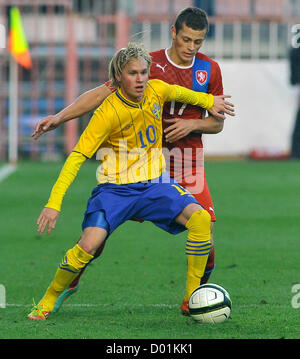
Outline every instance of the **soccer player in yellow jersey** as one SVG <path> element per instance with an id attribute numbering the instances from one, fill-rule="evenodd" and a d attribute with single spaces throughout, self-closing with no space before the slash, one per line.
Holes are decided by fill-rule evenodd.
<path id="1" fill-rule="evenodd" d="M 97 172 L 97 186 L 93 191 L 85 211 L 80 239 L 74 247 L 67 251 L 61 262 L 53 279 L 44 295 L 28 316 L 31 320 L 45 320 L 52 311 L 58 297 L 78 275 L 83 268 L 93 259 L 98 249 L 115 229 L 126 221 L 134 217 L 150 221 L 171 234 L 176 234 L 188 229 L 186 247 L 188 270 L 185 296 L 187 299 L 200 283 L 211 247 L 210 226 L 211 221 L 209 213 L 201 207 L 194 197 L 169 176 L 165 168 L 165 162 L 162 152 L 162 108 L 165 101 L 178 101 L 200 106 L 214 113 L 222 110 L 225 96 L 214 97 L 209 94 L 195 92 L 176 85 L 171 85 L 159 80 L 148 80 L 148 76 L 151 58 L 141 45 L 129 44 L 126 48 L 119 50 L 112 59 L 109 69 L 112 84 L 118 90 L 109 96 L 95 112 L 89 124 L 81 136 L 73 151 L 68 157 L 52 190 L 48 202 L 38 218 L 38 230 L 41 235 L 47 227 L 48 235 L 55 226 L 64 196 L 84 161 L 96 153 L 101 162 Z"/>

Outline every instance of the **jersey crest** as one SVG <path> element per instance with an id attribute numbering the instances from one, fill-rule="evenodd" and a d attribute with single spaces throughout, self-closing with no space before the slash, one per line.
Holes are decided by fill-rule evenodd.
<path id="1" fill-rule="evenodd" d="M 193 67 L 193 89 L 194 91 L 203 92 L 207 92 L 208 90 L 208 85 L 210 80 L 211 70 L 211 64 L 209 61 L 203 60 L 196 58 Z"/>
<path id="2" fill-rule="evenodd" d="M 156 104 L 155 102 L 153 106 L 152 113 L 153 113 L 155 117 L 159 119 L 160 117 L 161 112 L 161 108 L 159 104 L 156 101 Z"/>
<path id="3" fill-rule="evenodd" d="M 208 76 L 207 71 L 203 70 L 197 70 L 196 73 L 196 79 L 201 86 L 203 86 L 206 82 L 208 78 Z"/>

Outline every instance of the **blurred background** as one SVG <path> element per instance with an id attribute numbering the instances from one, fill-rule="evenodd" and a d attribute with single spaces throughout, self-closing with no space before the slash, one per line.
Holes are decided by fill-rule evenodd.
<path id="1" fill-rule="evenodd" d="M 224 92 L 231 95 L 236 108 L 236 118 L 227 118 L 223 132 L 217 135 L 204 135 L 205 152 L 207 157 L 254 157 L 258 156 L 283 157 L 290 152 L 291 138 L 298 101 L 295 87 L 290 85 L 289 53 L 295 32 L 295 25 L 300 23 L 300 0 L 114 0 L 0 0 L 0 18 L 2 43 L 9 35 L 9 10 L 11 6 L 19 7 L 33 65 L 29 70 L 18 65 L 18 103 L 17 107 L 18 127 L 18 158 L 53 160 L 64 158 L 90 119 L 91 113 L 41 137 L 38 141 L 33 141 L 30 136 L 36 123 L 45 116 L 56 113 L 69 104 L 80 94 L 107 81 L 107 65 L 115 51 L 131 40 L 143 42 L 149 51 L 170 46 L 170 27 L 179 11 L 188 6 L 197 6 L 207 11 L 210 23 L 210 31 L 208 37 L 200 51 L 218 61 L 223 75 Z M 0 51 L 0 161 L 8 161 L 8 143 L 10 62 L 11 56 L 3 42 Z"/>

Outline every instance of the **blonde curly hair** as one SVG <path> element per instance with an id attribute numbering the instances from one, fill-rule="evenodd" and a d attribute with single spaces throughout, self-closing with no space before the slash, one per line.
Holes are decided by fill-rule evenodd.
<path id="1" fill-rule="evenodd" d="M 131 42 L 132 43 L 128 43 L 127 47 L 123 48 L 116 52 L 109 64 L 109 78 L 111 82 L 110 87 L 119 87 L 120 84 L 116 77 L 120 77 L 124 68 L 129 61 L 133 59 L 144 59 L 147 63 L 149 69 L 152 62 L 151 56 L 149 54 L 142 44 L 135 43 Z"/>

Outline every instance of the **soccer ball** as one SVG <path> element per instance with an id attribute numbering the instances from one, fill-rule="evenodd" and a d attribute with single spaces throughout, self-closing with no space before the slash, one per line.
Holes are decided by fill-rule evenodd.
<path id="1" fill-rule="evenodd" d="M 211 324 L 222 323 L 228 319 L 231 311 L 231 307 L 232 303 L 228 292 L 222 287 L 216 284 L 205 284 L 199 286 L 192 294 L 189 300 L 189 308 L 190 316 L 196 321 L 202 323 L 213 323 Z"/>

